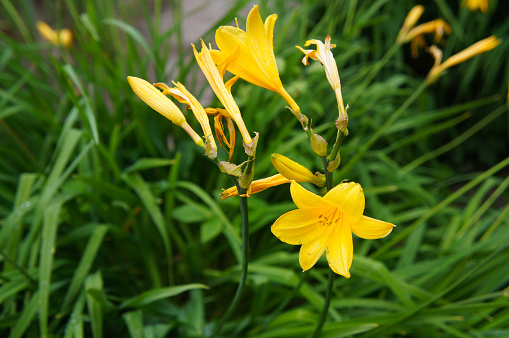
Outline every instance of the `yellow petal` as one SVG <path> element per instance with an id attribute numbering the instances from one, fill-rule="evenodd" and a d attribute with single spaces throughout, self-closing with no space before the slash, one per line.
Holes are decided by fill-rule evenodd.
<path id="1" fill-rule="evenodd" d="M 298 208 L 303 209 L 312 208 L 310 209 L 317 208 L 328 208 L 326 209 L 332 208 L 332 205 L 326 201 L 321 197 L 307 190 L 293 180 L 291 183 L 290 191 L 294 202 Z"/>
<path id="2" fill-rule="evenodd" d="M 327 246 L 327 258 L 330 268 L 336 273 L 348 278 L 350 278 L 349 270 L 352 264 L 353 256 L 353 247 L 352 234 L 350 228 L 344 220 L 334 228 L 334 230 L 328 239 Z"/>
<path id="3" fill-rule="evenodd" d="M 233 119 L 236 123 L 243 137 L 245 144 L 250 144 L 252 140 L 243 120 L 239 109 L 231 93 L 226 88 L 222 76 L 219 72 L 213 60 L 209 50 L 202 39 L 202 48 L 199 54 L 193 44 L 192 47 L 197 61 L 208 82 L 216 95 L 228 112 L 228 117 Z"/>
<path id="4" fill-rule="evenodd" d="M 216 64 L 221 64 L 238 49 L 238 55 L 236 59 L 228 64 L 228 71 L 236 75 L 253 84 L 274 91 L 278 89 L 274 86 L 272 86 L 271 82 L 266 79 L 263 72 L 258 69 L 258 65 L 254 57 L 253 53 L 249 48 L 247 41 L 247 33 L 235 27 L 227 26 L 221 26 L 216 32 L 215 39 L 220 51 L 212 50 L 210 52 Z"/>
<path id="5" fill-rule="evenodd" d="M 299 257 L 299 262 L 303 270 L 305 271 L 309 269 L 315 265 L 318 260 L 322 255 L 326 248 L 327 238 L 329 236 L 321 236 L 314 241 L 306 244 L 303 244 L 300 250 Z"/>
<path id="6" fill-rule="evenodd" d="M 309 243 L 314 241 L 318 238 L 327 235 L 329 231 L 328 227 L 320 226 L 317 224 L 318 218 L 322 211 L 321 209 L 297 209 L 286 213 L 279 217 L 272 226 L 271 229 L 272 233 L 282 241 L 289 244 L 296 245 Z"/>
<path id="7" fill-rule="evenodd" d="M 258 11 L 258 6 L 254 6 L 248 15 L 246 27 L 247 35 L 247 44 L 252 51 L 256 51 L 256 57 L 255 59 L 261 71 L 264 72 L 267 78 L 272 80 L 275 84 L 276 88 L 282 87 L 282 84 L 280 80 L 273 51 L 263 23 Z"/>
<path id="8" fill-rule="evenodd" d="M 265 21 L 264 26 L 267 36 L 269 43 L 269 45 L 273 53 L 273 34 L 275 23 L 277 19 L 277 14 L 271 14 L 273 15 L 268 16 Z"/>
<path id="9" fill-rule="evenodd" d="M 394 228 L 394 224 L 393 224 L 375 219 L 366 216 L 362 216 L 360 220 L 357 223 L 351 224 L 351 229 L 354 234 L 362 238 L 367 239 L 375 239 L 382 238 L 388 235 Z"/>
<path id="10" fill-rule="evenodd" d="M 362 188 L 359 183 L 350 182 L 346 183 L 341 183 L 328 192 L 323 199 L 337 207 L 343 214 L 346 222 L 352 224 L 359 221 L 364 211 L 365 205 L 365 197 Z"/>

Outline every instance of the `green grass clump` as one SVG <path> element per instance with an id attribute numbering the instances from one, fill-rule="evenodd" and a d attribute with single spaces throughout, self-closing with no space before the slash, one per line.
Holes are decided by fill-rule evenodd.
<path id="1" fill-rule="evenodd" d="M 125 78 L 130 74 L 154 82 L 181 81 L 208 106 L 219 106 L 217 101 L 207 102 L 207 88 L 184 37 L 190 14 L 182 2 L 48 1 L 37 2 L 1 0 L 0 48 L 0 336 L 23 337 L 122 337 L 209 336 L 227 309 L 239 279 L 241 255 L 240 215 L 236 198 L 221 200 L 218 193 L 232 184 L 183 131 L 146 106 L 131 90 Z M 501 1 L 493 0 L 487 13 L 469 11 L 458 2 L 428 1 L 421 22 L 443 17 L 453 28 L 443 47 L 445 58 L 494 33 L 504 41 L 497 48 L 455 67 L 432 86 L 421 87 L 434 60 L 422 49 L 418 59 L 411 59 L 408 45 L 402 45 L 386 60 L 408 11 L 417 2 L 377 0 L 304 2 L 260 1 L 262 18 L 277 12 L 274 46 L 282 82 L 313 122 L 313 129 L 332 144 L 335 138 L 336 100 L 318 61 L 305 68 L 300 62 L 303 55 L 293 46 L 331 35 L 350 120 L 349 132 L 341 151 L 342 163 L 335 175 L 336 183 L 346 178 L 361 183 L 366 193 L 366 215 L 398 224 L 389 237 L 375 241 L 354 239 L 354 259 L 351 279 L 337 277 L 323 337 L 408 335 L 412 336 L 488 337 L 509 335 L 509 272 L 508 140 L 509 24 Z M 249 197 L 250 262 L 247 286 L 239 307 L 222 329 L 227 336 L 272 337 L 306 337 L 313 333 L 323 305 L 329 267 L 323 257 L 306 275 L 300 271 L 297 247 L 286 245 L 273 236 L 269 228 L 277 217 L 294 208 L 287 184 Z M 282 153 L 314 171 L 322 168 L 299 125 L 278 95 L 239 80 L 232 91 L 248 128 L 260 132 L 255 179 L 275 174 L 269 154 Z M 74 44 L 68 49 L 53 46 L 41 39 L 34 25 L 41 18 L 53 27 L 68 27 L 74 34 Z M 245 1 L 235 2 L 203 36 L 193 36 L 193 42 L 212 42 L 214 30 L 238 17 L 241 28 L 245 28 Z M 369 84 L 365 81 L 378 66 L 383 66 Z M 159 27 L 170 18 L 172 23 L 166 31 Z M 231 162 L 244 161 L 239 151 Z"/>

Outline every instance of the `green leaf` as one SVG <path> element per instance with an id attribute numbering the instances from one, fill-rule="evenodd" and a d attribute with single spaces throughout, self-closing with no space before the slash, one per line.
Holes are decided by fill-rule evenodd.
<path id="1" fill-rule="evenodd" d="M 139 307 L 161 300 L 166 298 L 175 296 L 180 294 L 186 291 L 194 289 L 208 289 L 208 286 L 201 284 L 187 284 L 185 285 L 176 286 L 170 287 L 160 288 L 146 291 L 138 295 L 123 302 L 119 307 L 121 309 Z"/>
<path id="2" fill-rule="evenodd" d="M 124 170 L 126 174 L 138 171 L 149 169 L 157 168 L 165 166 L 174 165 L 175 161 L 170 159 L 156 158 L 139 158 L 135 163 Z"/>

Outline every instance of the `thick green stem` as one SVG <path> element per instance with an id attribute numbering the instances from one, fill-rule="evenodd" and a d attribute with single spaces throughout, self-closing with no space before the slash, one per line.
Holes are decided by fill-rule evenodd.
<path id="1" fill-rule="evenodd" d="M 325 156 L 322 156 L 322 162 L 324 167 L 324 171 L 326 179 L 326 183 L 327 191 L 331 190 L 333 187 L 333 172 L 329 172 L 327 169 L 328 165 L 328 162 Z"/>
<path id="2" fill-rule="evenodd" d="M 211 337 L 218 337 L 221 329 L 223 325 L 235 311 L 239 303 L 246 283 L 248 271 L 249 240 L 248 204 L 246 195 L 247 189 L 241 188 L 236 179 L 235 181 L 239 194 L 242 229 L 242 267 L 240 279 L 235 295 L 228 309 L 225 314 L 221 319 Z"/>
<path id="3" fill-rule="evenodd" d="M 332 296 L 332 292 L 334 281 L 335 273 L 331 270 L 330 269 L 329 275 L 326 293 L 326 296 L 319 322 L 313 335 L 313 338 L 318 338 L 321 336 L 321 332 L 327 316 L 330 303 Z"/>

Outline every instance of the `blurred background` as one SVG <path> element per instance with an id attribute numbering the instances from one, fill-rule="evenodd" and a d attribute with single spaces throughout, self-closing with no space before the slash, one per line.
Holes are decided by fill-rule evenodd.
<path id="1" fill-rule="evenodd" d="M 377 241 L 354 238 L 354 259 L 349 280 L 337 275 L 329 316 L 323 330 L 323 337 L 373 336 L 466 337 L 509 336 L 509 295 L 508 148 L 509 22 L 504 1 L 491 0 L 486 11 L 468 9 L 461 0 L 409 1 L 366 0 L 320 1 L 150 1 L 0 0 L 0 335 L 15 337 L 192 337 L 209 336 L 232 300 L 240 273 L 240 217 L 237 198 L 221 200 L 219 193 L 233 184 L 181 130 L 142 102 L 130 89 L 125 77 L 136 76 L 152 82 L 182 82 L 205 106 L 219 107 L 194 59 L 190 43 L 198 44 L 200 38 L 214 46 L 214 31 L 221 25 L 235 25 L 235 17 L 244 30 L 248 11 L 257 3 L 262 18 L 278 13 L 274 36 L 274 47 L 281 81 L 313 123 L 313 129 L 333 145 L 336 134 L 337 102 L 319 61 L 305 67 L 296 45 L 303 46 L 308 39 L 322 40 L 331 35 L 345 102 L 349 104 L 349 134 L 341 149 L 342 165 L 335 171 L 335 184 L 347 179 L 361 183 L 366 195 L 366 215 L 398 225 L 388 237 Z M 295 208 L 286 184 L 249 197 L 250 263 L 247 287 L 238 310 L 223 327 L 226 336 L 271 337 L 307 337 L 314 331 L 323 302 L 329 268 L 323 256 L 304 281 L 298 261 L 298 247 L 279 242 L 269 228 L 281 214 Z M 321 159 L 314 154 L 301 127 L 279 95 L 239 79 L 232 91 L 249 131 L 260 132 L 254 179 L 275 175 L 269 154 L 280 153 L 315 171 L 322 170 Z M 435 83 L 418 92 L 435 60 L 422 48 L 414 59 L 409 44 L 394 45 L 409 9 L 420 3 L 426 8 L 418 24 L 442 17 L 453 29 L 438 45 L 446 58 L 493 34 L 503 40 L 496 48 L 452 68 Z M 54 29 L 70 29 L 73 41 L 64 47 L 46 40 L 35 25 L 42 20 Z M 246 159 L 239 139 L 232 162 L 240 163 Z M 200 126 L 182 106 L 190 124 L 198 131 Z M 433 36 L 426 35 L 426 45 L 434 44 Z"/>

